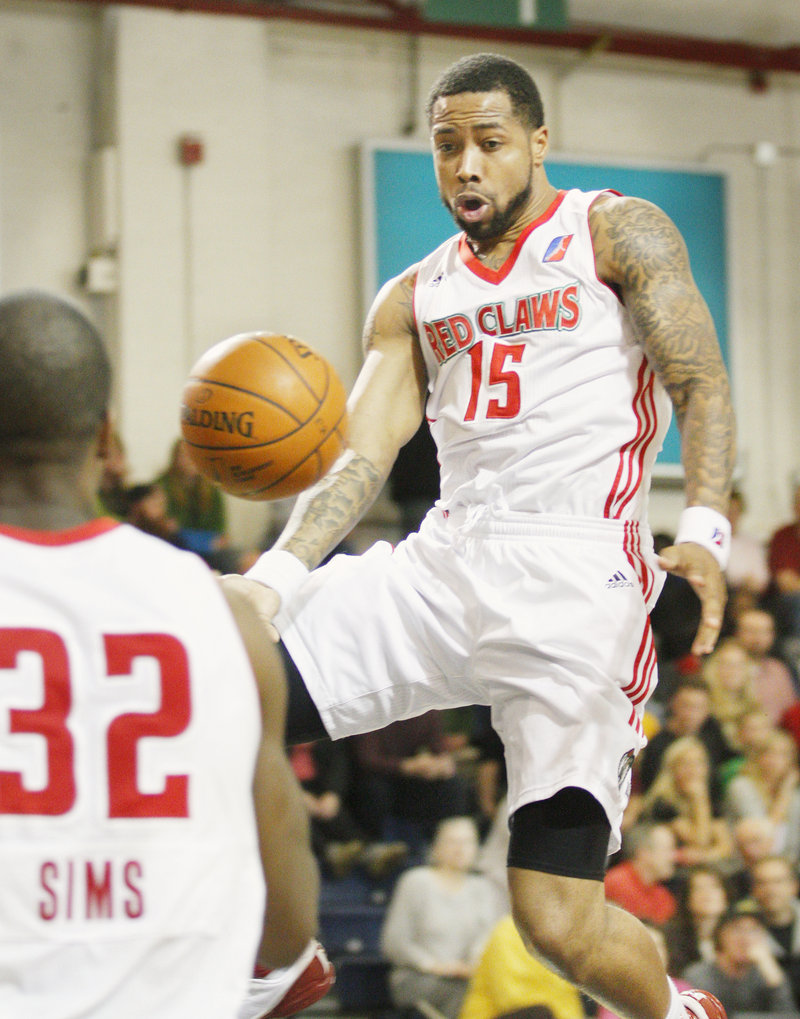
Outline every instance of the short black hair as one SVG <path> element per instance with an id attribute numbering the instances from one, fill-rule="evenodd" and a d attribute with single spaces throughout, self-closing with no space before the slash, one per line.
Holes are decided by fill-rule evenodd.
<path id="1" fill-rule="evenodd" d="M 78 454 L 94 437 L 107 411 L 111 386 L 111 368 L 106 350 L 98 331 L 79 309 L 63 298 L 38 290 L 26 290 L 0 298 L 0 443 L 4 455 L 29 459 L 63 458 Z"/>
<path id="2" fill-rule="evenodd" d="M 427 122 L 431 123 L 433 107 L 438 98 L 468 92 L 480 93 L 501 90 L 508 94 L 514 113 L 533 130 L 544 125 L 544 109 L 539 91 L 532 77 L 516 62 L 500 55 L 491 53 L 480 53 L 462 58 L 442 72 L 431 89 L 426 106 Z"/>

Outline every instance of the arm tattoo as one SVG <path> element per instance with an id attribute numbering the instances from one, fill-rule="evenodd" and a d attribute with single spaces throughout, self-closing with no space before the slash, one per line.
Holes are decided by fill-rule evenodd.
<path id="1" fill-rule="evenodd" d="M 704 505 L 726 513 L 735 454 L 734 423 L 726 371 L 722 360 L 711 315 L 692 278 L 685 245 L 675 226 L 661 210 L 647 202 L 629 200 L 600 206 L 594 222 L 598 261 L 607 271 L 607 281 L 618 286 L 639 341 L 649 361 L 672 400 L 681 437 L 688 505 Z"/>
<path id="2" fill-rule="evenodd" d="M 314 568 L 350 532 L 379 494 L 386 477 L 365 457 L 356 454 L 342 469 L 324 479 L 305 496 L 301 496 L 283 535 L 276 545 L 292 553 L 310 568 Z M 295 516 L 297 520 L 296 528 L 291 531 Z"/>

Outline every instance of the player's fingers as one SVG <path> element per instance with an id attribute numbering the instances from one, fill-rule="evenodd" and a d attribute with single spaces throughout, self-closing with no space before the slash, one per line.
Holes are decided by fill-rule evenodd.
<path id="1" fill-rule="evenodd" d="M 721 629 L 726 597 L 725 587 L 719 574 L 706 575 L 702 586 L 692 584 L 701 601 L 701 622 L 692 648 L 694 655 L 705 655 L 713 651 Z"/>

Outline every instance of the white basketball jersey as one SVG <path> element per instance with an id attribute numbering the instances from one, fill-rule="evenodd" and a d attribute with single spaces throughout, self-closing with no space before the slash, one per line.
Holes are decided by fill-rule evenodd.
<path id="1" fill-rule="evenodd" d="M 429 376 L 428 419 L 440 454 L 442 506 L 491 504 L 500 511 L 546 513 L 625 520 L 644 520 L 650 473 L 670 420 L 671 404 L 634 337 L 628 315 L 614 292 L 597 277 L 588 219 L 589 206 L 600 192 L 561 191 L 547 211 L 524 231 L 506 262 L 497 271 L 485 267 L 473 254 L 463 234 L 450 239 L 420 263 L 414 298 L 415 316 Z"/>
<path id="2" fill-rule="evenodd" d="M 0 527 L 0 1017 L 17 1019 L 233 1019 L 251 974 L 266 901 L 252 803 L 252 780 L 260 730 L 258 695 L 251 667 L 227 605 L 211 573 L 199 559 L 125 525 L 101 520 L 56 535 Z"/>

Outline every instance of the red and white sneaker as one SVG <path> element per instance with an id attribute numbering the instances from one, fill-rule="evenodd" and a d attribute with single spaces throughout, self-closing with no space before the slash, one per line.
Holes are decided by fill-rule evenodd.
<path id="1" fill-rule="evenodd" d="M 681 991 L 679 996 L 686 1009 L 687 1019 L 727 1019 L 727 1012 L 721 1003 L 715 996 L 708 992 L 700 990 Z"/>
<path id="2" fill-rule="evenodd" d="M 237 1019 L 284 1019 L 301 1011 L 320 999 L 328 992 L 335 982 L 335 969 L 328 959 L 323 946 L 313 938 L 302 954 L 289 966 L 278 969 L 268 970 L 258 967 L 248 989 L 247 995 L 237 1014 Z"/>

